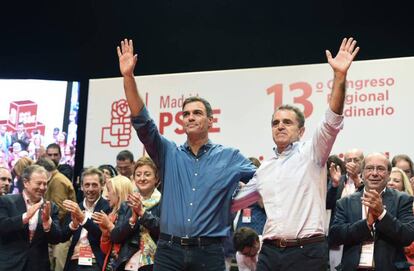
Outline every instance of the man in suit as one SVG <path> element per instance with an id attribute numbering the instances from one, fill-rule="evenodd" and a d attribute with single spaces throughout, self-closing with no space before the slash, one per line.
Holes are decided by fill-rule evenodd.
<path id="1" fill-rule="evenodd" d="M 35 163 L 45 168 L 48 172 L 50 177 L 48 181 L 48 186 L 47 190 L 45 194 L 45 199 L 50 201 L 54 203 L 58 206 L 58 216 L 61 226 L 63 225 L 65 217 L 67 212 L 63 205 L 63 200 L 68 199 L 76 202 L 76 195 L 71 181 L 64 175 L 58 171 L 54 162 L 50 159 L 46 157 L 42 157 Z M 71 242 L 62 242 L 62 243 L 55 245 L 50 246 L 50 253 L 51 271 L 63 271 L 70 243 Z"/>
<path id="2" fill-rule="evenodd" d="M 402 270 L 406 269 L 403 247 L 409 245 L 414 239 L 414 232 L 413 199 L 407 194 L 386 188 L 391 169 L 391 164 L 385 155 L 378 153 L 374 153 L 367 156 L 363 163 L 363 169 L 364 189 L 337 201 L 335 218 L 330 229 L 330 240 L 335 245 L 344 245 L 344 249 L 341 264 L 342 270 L 374 270 L 379 271 Z"/>
<path id="3" fill-rule="evenodd" d="M 65 271 L 80 270 L 102 270 L 102 266 L 104 261 L 104 255 L 100 249 L 100 245 L 101 231 L 98 225 L 94 223 L 91 217 L 93 212 L 102 212 L 109 213 L 110 209 L 108 202 L 101 197 L 103 183 L 104 181 L 103 173 L 96 168 L 87 168 L 82 175 L 82 188 L 84 195 L 84 200 L 79 204 L 70 200 L 64 200 L 63 205 L 70 214 L 68 214 L 65 225 L 63 229 L 63 236 L 62 241 L 67 241 L 73 235 L 69 249 L 64 269 Z"/>
<path id="4" fill-rule="evenodd" d="M 47 186 L 48 172 L 42 167 L 37 165 L 33 165 L 26 168 L 23 172 L 22 176 L 24 187 L 22 194 L 6 195 L 0 197 L 0 271 L 7 270 L 23 271 L 30 270 L 37 271 L 50 270 L 48 251 L 48 243 L 57 244 L 61 238 L 61 232 L 58 219 L 58 208 L 52 203 L 43 199 Z"/>

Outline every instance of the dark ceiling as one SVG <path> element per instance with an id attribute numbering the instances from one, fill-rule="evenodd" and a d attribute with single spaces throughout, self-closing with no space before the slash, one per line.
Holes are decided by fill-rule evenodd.
<path id="1" fill-rule="evenodd" d="M 325 62 L 324 49 L 330 49 L 336 51 L 342 37 L 353 35 L 362 47 L 358 59 L 369 59 L 408 56 L 414 56 L 414 25 L 410 1 L 382 4 L 378 1 L 346 1 L 342 0 L 306 1 L 283 1 L 214 0 L 204 1 L 155 0 L 145 1 L 136 0 L 120 1 L 99 0 L 85 1 L 31 1 L 9 4 L 0 11 L 1 42 L 0 47 L 0 78 L 35 78 L 76 80 L 119 76 L 115 47 L 123 37 L 133 38 L 139 57 L 138 74 L 149 74 L 287 65 Z"/>

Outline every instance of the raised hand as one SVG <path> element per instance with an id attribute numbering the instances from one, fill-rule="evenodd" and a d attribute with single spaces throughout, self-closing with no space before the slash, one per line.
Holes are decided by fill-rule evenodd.
<path id="1" fill-rule="evenodd" d="M 51 205 L 50 201 L 46 201 L 43 206 L 41 214 L 42 221 L 43 223 L 47 223 L 48 222 L 50 217 Z"/>
<path id="2" fill-rule="evenodd" d="M 134 214 L 138 217 L 142 217 L 144 213 L 144 210 L 142 205 L 141 196 L 138 194 L 132 194 L 128 195 L 128 206 L 132 209 Z"/>
<path id="3" fill-rule="evenodd" d="M 134 55 L 133 45 L 133 41 L 131 40 L 124 39 L 124 41 L 121 41 L 121 46 L 117 46 L 117 52 L 119 60 L 120 71 L 122 75 L 128 77 L 133 76 L 133 72 L 136 64 L 137 62 L 137 54 Z"/>
<path id="4" fill-rule="evenodd" d="M 355 48 L 356 43 L 356 39 L 355 41 L 352 37 L 348 39 L 344 38 L 341 44 L 338 52 L 334 59 L 331 53 L 329 50 L 326 50 L 326 55 L 328 62 L 332 68 L 335 74 L 339 74 L 346 75 L 347 72 L 353 60 L 357 54 L 360 48 L 358 47 Z"/>
<path id="5" fill-rule="evenodd" d="M 74 228 L 78 228 L 81 222 L 81 221 L 78 220 L 76 216 L 72 213 L 71 214 L 72 225 Z"/>
<path id="6" fill-rule="evenodd" d="M 92 214 L 92 218 L 94 222 L 98 225 L 102 232 L 110 232 L 114 227 L 114 225 L 110 220 L 107 214 L 105 214 L 102 210 L 99 212 L 95 212 Z"/>
<path id="7" fill-rule="evenodd" d="M 337 187 L 339 186 L 339 182 L 341 177 L 341 170 L 339 165 L 335 166 L 334 162 L 333 164 L 332 162 L 329 168 L 329 172 L 333 187 Z"/>
<path id="8" fill-rule="evenodd" d="M 42 204 L 41 202 L 38 202 L 27 209 L 26 216 L 24 220 L 23 219 L 23 224 L 25 224 L 29 223 L 29 221 L 37 211 L 38 210 L 39 210 Z"/>
<path id="9" fill-rule="evenodd" d="M 364 195 L 361 199 L 363 205 L 369 208 L 368 211 L 372 215 L 374 220 L 377 220 L 384 210 L 384 208 L 381 195 L 375 190 L 364 191 Z"/>
<path id="10" fill-rule="evenodd" d="M 71 213 L 72 217 L 76 217 L 76 220 L 80 223 L 85 219 L 85 215 L 82 211 L 77 203 L 73 201 L 69 200 L 64 200 L 63 203 L 64 208 L 69 212 Z"/>

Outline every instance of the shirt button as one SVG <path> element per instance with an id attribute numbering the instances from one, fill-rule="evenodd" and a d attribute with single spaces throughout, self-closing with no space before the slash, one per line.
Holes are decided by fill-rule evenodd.
<path id="1" fill-rule="evenodd" d="M 194 205 L 192 204 L 194 203 L 190 203 L 190 206 Z"/>
<path id="2" fill-rule="evenodd" d="M 188 222 L 192 221 L 190 220 L 192 219 L 187 219 Z"/>
<path id="3" fill-rule="evenodd" d="M 197 163 L 199 160 L 200 159 L 196 159 Z"/>
<path id="4" fill-rule="evenodd" d="M 198 173 L 193 174 L 196 176 L 198 176 Z"/>
<path id="5" fill-rule="evenodd" d="M 196 191 L 196 189 L 194 188 L 191 189 L 194 191 Z"/>

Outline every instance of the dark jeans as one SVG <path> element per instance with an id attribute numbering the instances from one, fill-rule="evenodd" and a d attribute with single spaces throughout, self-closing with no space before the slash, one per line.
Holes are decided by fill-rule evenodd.
<path id="1" fill-rule="evenodd" d="M 212 244 L 204 246 L 183 246 L 167 241 L 159 239 L 155 256 L 154 271 L 221 271 L 225 271 L 224 252 L 223 245 L 219 243 L 217 244 Z"/>
<path id="2" fill-rule="evenodd" d="M 260 252 L 257 267 L 257 271 L 297 271 L 307 270 L 308 271 L 326 271 L 328 264 L 328 249 L 327 242 L 319 242 L 297 247 L 280 248 L 267 244 L 263 244 Z"/>

